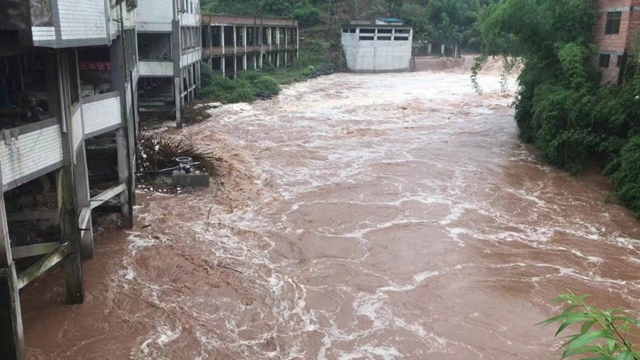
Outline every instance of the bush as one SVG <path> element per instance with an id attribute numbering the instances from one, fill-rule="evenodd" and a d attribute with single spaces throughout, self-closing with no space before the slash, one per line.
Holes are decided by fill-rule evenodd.
<path id="1" fill-rule="evenodd" d="M 617 189 L 617 195 L 619 200 L 630 208 L 636 215 L 640 217 L 640 136 L 636 136 L 630 140 L 621 150 L 619 158 L 614 161 L 611 166 L 617 168 L 612 175 L 612 179 Z"/>
<path id="2" fill-rule="evenodd" d="M 270 97 L 275 96 L 279 94 L 281 90 L 279 83 L 275 79 L 271 77 L 266 75 L 262 75 L 255 80 L 254 85 L 258 93 L 257 95 L 263 97 Z"/>
<path id="3" fill-rule="evenodd" d="M 227 102 L 232 103 L 236 103 L 245 102 L 250 103 L 254 101 L 256 97 L 255 92 L 252 88 L 244 86 L 246 87 L 240 87 L 236 89 L 232 92 L 230 96 L 227 100 Z"/>
<path id="4" fill-rule="evenodd" d="M 321 23 L 321 17 L 320 12 L 318 9 L 307 3 L 297 6 L 293 13 L 293 18 L 299 21 L 300 26 L 311 27 Z"/>

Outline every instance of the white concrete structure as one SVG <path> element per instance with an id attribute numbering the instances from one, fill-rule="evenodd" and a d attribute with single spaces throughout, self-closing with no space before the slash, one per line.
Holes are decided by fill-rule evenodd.
<path id="1" fill-rule="evenodd" d="M 140 60 L 140 71 L 139 94 L 140 111 L 175 111 L 176 126 L 181 128 L 181 107 L 186 103 L 196 98 L 200 83 L 200 69 L 202 52 L 200 4 L 199 0 L 139 0 L 137 9 L 138 49 Z"/>
<path id="2" fill-rule="evenodd" d="M 409 27 L 390 25 L 350 25 L 342 28 L 342 43 L 349 70 L 355 72 L 402 72 L 411 70 L 411 59 L 413 30 Z"/>
<path id="3" fill-rule="evenodd" d="M 0 359 L 25 359 L 25 353 L 19 294 L 19 290 L 54 266 L 63 264 L 68 304 L 78 304 L 84 301 L 84 286 L 81 260 L 93 258 L 92 210 L 111 199 L 118 198 L 123 228 L 132 228 L 135 190 L 135 141 L 137 116 L 135 96 L 138 75 L 136 39 L 136 1 L 90 0 L 3 0 L 0 9 L 0 34 L 0 63 L 6 65 L 0 71 L 0 169 Z M 113 142 L 113 168 L 107 170 L 110 189 L 103 192 L 91 183 L 89 165 L 100 166 L 87 155 L 90 144 Z M 31 239 L 10 230 L 19 228 L 35 228 L 38 221 L 54 218 L 56 237 Z M 34 193 L 29 186 L 34 183 L 43 183 L 39 202 L 26 207 L 14 207 L 25 195 Z M 41 215 L 44 204 L 46 209 L 58 207 L 47 215 Z M 47 201 L 47 195 L 54 195 L 53 200 Z M 34 222 L 24 224 L 25 217 Z"/>

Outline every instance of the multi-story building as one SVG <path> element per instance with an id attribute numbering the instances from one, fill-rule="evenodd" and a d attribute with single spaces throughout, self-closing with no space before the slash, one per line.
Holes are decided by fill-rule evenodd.
<path id="1" fill-rule="evenodd" d="M 202 55 L 200 21 L 200 5 L 198 0 L 140 0 L 138 4 L 137 19 L 139 66 L 140 73 L 139 88 L 140 111 L 175 113 L 176 126 L 181 127 L 181 108 L 185 103 L 194 99 L 197 95 L 200 82 L 200 60 Z"/>
<path id="2" fill-rule="evenodd" d="M 640 0 L 598 0 L 598 16 L 596 24 L 594 27 L 594 42 L 599 50 L 597 62 L 602 71 L 603 79 L 603 83 L 618 84 L 622 83 L 622 73 L 633 46 L 636 41 L 640 24 Z"/>
<path id="3" fill-rule="evenodd" d="M 122 227 L 131 227 L 134 192 L 135 137 L 137 113 L 135 107 L 138 77 L 135 20 L 136 0 L 2 0 L 0 7 L 0 100 L 0 226 L 0 359 L 24 358 L 19 290 L 58 263 L 63 263 L 68 303 L 81 303 L 85 299 L 81 260 L 93 257 L 92 211 L 116 211 L 122 213 Z"/>
<path id="4" fill-rule="evenodd" d="M 203 58 L 213 70 L 221 73 L 225 76 L 235 77 L 238 72 L 253 69 L 263 68 L 265 63 L 269 63 L 276 67 L 285 67 L 291 64 L 298 57 L 299 43 L 298 20 L 288 19 L 241 17 L 221 15 L 202 15 Z"/>

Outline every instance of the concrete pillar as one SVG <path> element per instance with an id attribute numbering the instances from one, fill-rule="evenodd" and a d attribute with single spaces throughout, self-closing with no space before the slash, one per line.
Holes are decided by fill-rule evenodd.
<path id="1" fill-rule="evenodd" d="M 226 59 L 223 55 L 221 58 L 221 66 L 222 76 L 224 77 L 226 73 Z"/>
<path id="2" fill-rule="evenodd" d="M 428 56 L 432 55 L 432 44 L 433 43 L 429 42 L 427 44 L 427 54 Z"/>
<path id="3" fill-rule="evenodd" d="M 234 56 L 236 55 L 237 51 L 237 30 L 235 26 L 233 26 L 233 52 Z"/>
<path id="4" fill-rule="evenodd" d="M 244 54 L 242 59 L 243 63 L 243 71 L 247 72 L 248 68 L 247 60 L 248 42 L 248 38 L 247 33 L 248 29 L 245 25 L 243 28 L 242 26 L 242 37 L 244 50 Z"/>
<path id="5" fill-rule="evenodd" d="M 17 274 L 14 262 L 12 258 L 10 241 L 4 199 L 4 195 L 0 193 L 0 295 L 0 333 L 0 342 L 6 345 L 9 349 L 2 349 L 10 356 L 14 356 L 19 360 L 24 360 L 26 356 L 25 352 L 24 337 Z"/>
<path id="6" fill-rule="evenodd" d="M 254 70 L 257 70 L 258 66 L 257 67 L 258 61 L 257 57 L 258 57 L 260 53 L 258 53 L 254 52 L 253 55 L 252 59 L 253 61 L 253 66 Z"/>
<path id="7" fill-rule="evenodd" d="M 299 51 L 300 43 L 299 32 L 299 28 L 297 27 L 295 28 L 296 36 L 296 58 L 299 58 Z"/>
<path id="8" fill-rule="evenodd" d="M 222 53 L 224 56 L 225 52 L 225 41 L 224 30 L 224 26 L 221 26 L 220 40 L 221 45 L 222 49 Z"/>
<path id="9" fill-rule="evenodd" d="M 259 68 L 262 69 L 263 69 L 264 55 L 264 53 L 260 52 L 259 55 Z"/>
<path id="10" fill-rule="evenodd" d="M 130 163 L 130 157 L 128 153 L 127 138 L 127 129 L 121 128 L 116 131 L 116 142 L 118 165 L 118 176 L 120 184 L 130 184 L 131 178 L 133 176 L 132 171 L 133 168 Z M 122 212 L 121 225 L 124 229 L 129 229 L 133 227 L 133 204 L 131 201 L 130 193 L 135 190 L 127 186 L 127 188 L 124 192 L 120 194 L 121 212 Z"/>
<path id="11" fill-rule="evenodd" d="M 181 89 L 182 79 L 179 77 L 175 77 L 174 80 L 174 98 L 176 113 L 175 120 L 176 118 L 176 127 L 180 129 L 181 127 L 182 129 L 181 112 Z"/>
<path id="12" fill-rule="evenodd" d="M 86 158 L 86 150 L 83 140 L 76 154 L 76 161 L 73 171 L 75 185 L 76 203 L 77 213 L 80 214 L 83 209 L 90 209 L 90 194 L 88 172 Z M 89 214 L 89 218 L 82 234 L 81 245 L 81 251 L 82 259 L 85 260 L 92 259 L 94 255 L 94 241 L 91 217 Z"/>
<path id="13" fill-rule="evenodd" d="M 213 47 L 212 44 L 213 37 L 212 34 L 212 27 L 208 25 L 206 25 L 207 31 L 207 44 L 210 49 Z"/>
<path id="14" fill-rule="evenodd" d="M 278 27 L 276 27 L 276 46 L 279 50 L 280 46 L 280 28 Z"/>
<path id="15" fill-rule="evenodd" d="M 289 28 L 284 28 L 284 46 L 285 50 L 284 55 L 284 67 L 287 67 L 288 63 L 288 57 L 289 53 L 288 44 L 288 38 Z"/>
<path id="16" fill-rule="evenodd" d="M 441 45 L 441 51 L 440 56 L 444 56 L 445 54 L 445 46 L 443 42 Z"/>

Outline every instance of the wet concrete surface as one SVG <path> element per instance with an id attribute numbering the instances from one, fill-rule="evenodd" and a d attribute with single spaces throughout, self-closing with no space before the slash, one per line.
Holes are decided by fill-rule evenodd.
<path id="1" fill-rule="evenodd" d="M 604 203 L 610 189 L 604 179 L 595 175 L 575 178 L 540 163 L 531 150 L 518 143 L 511 99 L 500 94 L 499 74 L 482 76 L 484 95 L 473 93 L 467 72 L 374 75 L 337 74 L 288 87 L 276 100 L 227 106 L 212 111 L 213 119 L 177 133 L 222 156 L 222 184 L 208 189 L 174 195 L 140 192 L 134 232 L 107 230 L 98 237 L 96 259 L 84 264 L 88 299 L 84 305 L 65 306 L 62 276 L 58 269 L 25 289 L 22 298 L 29 358 L 36 359 L 560 359 L 553 329 L 533 326 L 559 311 L 548 302 L 566 289 L 593 295 L 595 305 L 638 309 L 640 267 L 638 222 L 625 208 Z"/>

